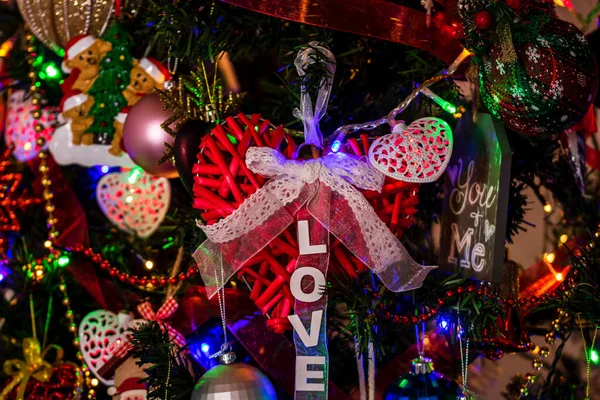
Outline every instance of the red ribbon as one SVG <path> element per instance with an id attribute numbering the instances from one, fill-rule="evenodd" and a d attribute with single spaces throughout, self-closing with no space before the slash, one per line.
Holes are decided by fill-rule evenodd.
<path id="1" fill-rule="evenodd" d="M 579 131 L 583 131 L 585 138 L 587 139 L 593 135 L 598 131 L 598 127 L 596 122 L 596 118 L 594 105 L 592 105 L 586 114 L 581 121 L 576 124 L 572 129 Z M 587 164 L 594 169 L 600 170 L 600 151 L 592 146 L 586 145 L 586 153 L 585 155 Z"/>
<path id="2" fill-rule="evenodd" d="M 443 15 L 437 15 L 429 20 L 426 13 L 384 0 L 368 0 L 356 1 L 338 0 L 316 1 L 302 0 L 298 1 L 280 0 L 222 0 L 227 3 L 281 19 L 343 31 L 404 44 L 430 52 L 449 64 L 461 53 L 462 48 L 457 39 L 457 31 L 459 24 L 453 21 L 446 21 L 447 17 Z"/>
<path id="3" fill-rule="evenodd" d="M 170 296 L 155 314 L 152 306 L 149 302 L 145 302 L 137 306 L 138 311 L 142 316 L 146 320 L 159 322 L 162 329 L 167 331 L 170 339 L 178 346 L 182 347 L 186 345 L 186 340 L 179 332 L 170 325 L 163 321 L 173 315 L 179 306 L 177 302 Z"/>

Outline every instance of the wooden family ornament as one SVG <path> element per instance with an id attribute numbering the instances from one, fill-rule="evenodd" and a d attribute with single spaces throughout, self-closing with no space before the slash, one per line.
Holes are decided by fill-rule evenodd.
<path id="1" fill-rule="evenodd" d="M 461 270 L 478 280 L 493 282 L 500 282 L 504 261 L 504 254 L 510 175 L 511 152 L 502 123 L 487 113 L 478 113 L 475 121 L 471 113 L 465 113 L 459 122 L 455 135 L 457 144 L 446 172 L 444 187 L 444 208 L 442 222 L 440 256 L 440 267 L 451 272 Z"/>
<path id="2" fill-rule="evenodd" d="M 100 38 L 90 35 L 81 35 L 73 37 L 66 46 L 62 69 L 70 74 L 63 84 L 62 117 L 67 123 L 66 131 L 53 140 L 60 141 L 51 150 L 60 164 L 78 163 L 85 166 L 106 165 L 133 166 L 132 160 L 122 150 L 123 126 L 130 107 L 135 105 L 142 97 L 163 86 L 171 77 L 165 67 L 157 60 L 147 57 L 137 60 L 132 58 L 131 49 L 133 45 L 132 39 L 126 31 L 117 24 L 113 24 L 109 30 Z M 70 155 L 69 152 L 78 152 L 67 143 L 77 146 L 91 146 L 81 154 Z M 101 152 L 96 151 L 90 147 L 100 147 Z"/>

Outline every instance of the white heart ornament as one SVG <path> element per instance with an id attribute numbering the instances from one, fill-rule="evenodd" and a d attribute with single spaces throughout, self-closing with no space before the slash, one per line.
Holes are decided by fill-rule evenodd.
<path id="1" fill-rule="evenodd" d="M 396 125 L 392 133 L 381 137 L 374 141 L 369 150 L 369 160 L 372 165 L 387 176 L 403 182 L 420 183 L 433 182 L 441 176 L 448 165 L 452 153 L 453 139 L 451 128 L 445 121 L 437 118 L 422 118 L 413 122 L 407 127 L 402 124 Z"/>
<path id="2" fill-rule="evenodd" d="M 80 348 L 84 359 L 90 370 L 104 385 L 110 386 L 114 384 L 114 380 L 112 378 L 103 377 L 99 372 L 113 357 L 115 349 L 125 340 L 128 329 L 138 327 L 146 321 L 139 319 L 133 320 L 129 314 L 122 313 L 116 314 L 106 310 L 96 310 L 86 315 L 83 319 L 79 326 L 79 334 Z"/>
<path id="3" fill-rule="evenodd" d="M 171 196 L 171 188 L 168 179 L 152 176 L 137 168 L 132 171 L 106 174 L 100 180 L 97 186 L 96 193 L 97 200 L 102 211 L 113 224 L 123 231 L 145 238 L 153 234 L 163 221 L 168 210 Z M 137 175 L 137 180 L 131 178 Z"/>
<path id="4" fill-rule="evenodd" d="M 19 90 L 14 92 L 9 96 L 5 134 L 6 142 L 13 147 L 13 156 L 20 162 L 26 162 L 36 157 L 40 151 L 45 150 L 52 137 L 54 129 L 54 125 L 57 121 L 57 109 L 54 107 L 40 107 L 41 115 L 38 121 L 43 128 L 42 132 L 36 132 L 34 126 L 35 120 L 32 114 L 36 107 L 31 103 L 32 97 L 27 97 L 24 90 Z M 36 141 L 40 138 L 46 139 L 44 145 L 40 146 Z"/>

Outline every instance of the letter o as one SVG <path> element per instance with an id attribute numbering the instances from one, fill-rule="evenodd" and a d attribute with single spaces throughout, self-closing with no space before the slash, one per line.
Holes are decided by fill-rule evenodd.
<path id="1" fill-rule="evenodd" d="M 324 274 L 319 270 L 313 267 L 303 267 L 295 270 L 291 277 L 290 284 L 290 288 L 293 296 L 298 300 L 303 302 L 310 303 L 318 301 L 323 296 L 320 292 L 320 288 L 326 286 L 326 280 Z M 312 276 L 314 283 L 313 289 L 311 293 L 305 293 L 302 289 L 302 281 L 305 276 Z"/>

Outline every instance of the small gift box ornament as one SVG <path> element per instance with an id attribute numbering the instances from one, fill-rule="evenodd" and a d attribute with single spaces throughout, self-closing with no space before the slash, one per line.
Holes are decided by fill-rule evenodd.
<path id="1" fill-rule="evenodd" d="M 3 366 L 4 373 L 10 377 L 7 383 L 0 392 L 0 400 L 17 400 L 51 398 L 63 399 L 67 400 L 76 398 L 80 392 L 83 382 L 82 375 L 78 367 L 71 363 L 62 362 L 63 350 L 59 346 L 51 345 L 42 350 L 40 343 L 36 338 L 25 338 L 23 342 L 23 360 L 19 359 L 6 360 Z M 55 354 L 52 362 L 47 360 L 53 349 Z"/>

